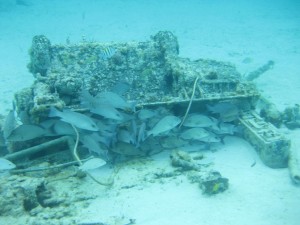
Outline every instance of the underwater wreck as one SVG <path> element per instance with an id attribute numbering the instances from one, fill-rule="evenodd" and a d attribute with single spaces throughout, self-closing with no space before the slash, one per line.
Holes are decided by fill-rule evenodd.
<path id="1" fill-rule="evenodd" d="M 49 119 L 49 112 L 52 107 L 67 112 L 76 112 L 91 118 L 105 121 L 114 119 L 115 134 L 108 143 L 96 138 L 106 150 L 100 154 L 102 158 L 111 151 L 122 154 L 123 149 L 128 149 L 128 155 L 146 155 L 161 144 L 160 140 L 164 133 L 176 128 L 177 135 L 185 121 L 190 115 L 201 113 L 211 118 L 216 118 L 220 122 L 228 123 L 241 126 L 243 130 L 240 134 L 255 147 L 263 162 L 268 166 L 274 168 L 287 167 L 290 145 L 290 141 L 283 136 L 271 123 L 267 122 L 255 111 L 260 95 L 254 84 L 249 79 L 243 78 L 233 64 L 205 59 L 192 60 L 185 58 L 179 57 L 179 45 L 177 39 L 171 32 L 161 31 L 144 42 L 108 43 L 102 43 L 83 41 L 77 44 L 52 44 L 44 35 L 34 36 L 30 52 L 30 61 L 28 68 L 35 78 L 34 85 L 15 94 L 14 106 L 17 114 L 25 114 L 27 124 L 41 125 Z M 19 151 L 26 148 L 36 148 L 33 152 L 40 151 L 39 145 L 49 142 L 52 146 L 54 140 L 66 136 L 76 136 L 74 129 L 69 127 L 67 132 L 50 135 L 42 135 L 37 139 L 21 141 L 10 141 L 8 147 L 10 154 L 4 157 L 11 160 L 19 158 Z M 141 110 L 157 111 L 160 107 L 167 112 L 159 113 L 160 117 L 153 122 L 146 122 L 136 114 Z M 230 119 L 222 118 L 222 111 L 209 110 L 209 106 L 217 106 L 218 104 L 231 105 L 237 109 Z M 122 97 L 129 107 L 114 107 L 122 112 L 119 114 L 106 106 L 118 101 L 116 95 L 109 95 L 105 97 L 103 93 L 114 93 Z M 194 130 L 207 138 L 197 140 L 206 143 L 213 142 L 212 135 L 218 133 L 206 128 Z M 170 126 L 164 130 L 154 131 L 154 124 L 163 118 L 170 116 L 177 117 L 162 126 Z M 97 99 L 106 99 L 101 108 L 90 110 Z M 90 138 L 92 130 L 82 133 L 83 139 L 77 141 L 82 144 Z M 64 138 L 61 143 L 68 143 L 70 150 L 75 143 Z M 100 132 L 103 127 L 111 126 L 111 122 L 98 125 Z M 198 138 L 188 136 L 184 141 Z M 64 122 L 63 116 L 56 115 Z M 220 140 L 220 135 L 213 140 Z M 104 105 L 108 111 L 103 112 Z M 109 118 L 113 115 L 120 118 Z M 100 137 L 107 139 L 106 135 Z"/>
<path id="2" fill-rule="evenodd" d="M 33 220 L 46 216 L 45 224 L 49 224 L 49 216 L 55 221 L 76 216 L 74 202 L 83 202 L 95 198 L 92 194 L 84 193 L 75 194 L 51 189 L 47 181 L 52 175 L 56 178 L 57 170 L 66 172 L 71 177 L 70 184 L 82 182 L 77 179 L 87 176 L 102 186 L 111 187 L 122 162 L 135 158 L 146 158 L 165 150 L 171 150 L 169 159 L 174 171 L 168 172 L 153 172 L 153 180 L 185 175 L 191 183 L 197 183 L 204 195 L 213 195 L 229 189 L 229 180 L 200 161 L 203 157 L 201 150 L 206 150 L 216 143 L 221 142 L 226 135 L 239 135 L 253 145 L 264 164 L 272 168 L 289 167 L 292 180 L 296 183 L 300 183 L 300 158 L 297 152 L 291 150 L 290 141 L 270 122 L 273 117 L 261 117 L 258 106 L 258 101 L 261 107 L 261 97 L 252 80 L 256 78 L 263 69 L 244 78 L 231 63 L 205 59 L 192 60 L 180 57 L 177 39 L 170 31 L 160 31 L 146 42 L 102 43 L 83 41 L 77 44 L 70 43 L 54 45 L 43 35 L 34 36 L 30 52 L 30 61 L 28 68 L 36 79 L 31 87 L 23 89 L 15 94 L 13 108 L 6 118 L 1 130 L 1 138 L 6 144 L 1 150 L 6 152 L 0 159 L 0 172 L 9 170 L 11 175 L 29 173 L 29 176 L 10 176 L 3 183 L 3 195 L 0 200 L 6 207 L 0 210 L 0 215 L 17 216 L 30 214 Z M 106 180 L 95 179 L 89 171 L 107 164 L 112 167 Z M 196 149 L 197 157 L 184 150 L 189 147 Z M 62 173 L 58 173 L 58 179 L 67 179 Z M 119 188 L 130 188 L 136 185 L 126 185 Z M 264 109 L 270 108 L 266 102 Z M 10 194 L 18 192 L 22 190 L 21 194 Z M 131 219 L 129 224 L 136 224 Z M 19 196 L 14 199 L 9 196 Z M 61 170 L 66 167 L 70 169 Z"/>

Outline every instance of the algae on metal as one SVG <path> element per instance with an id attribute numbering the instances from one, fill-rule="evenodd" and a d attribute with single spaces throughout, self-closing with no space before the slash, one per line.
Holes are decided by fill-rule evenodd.
<path id="1" fill-rule="evenodd" d="M 252 84 L 242 82 L 240 74 L 232 64 L 213 60 L 201 59 L 193 61 L 189 59 L 179 57 L 179 46 L 176 38 L 171 32 L 161 31 L 144 42 L 110 43 L 83 42 L 75 45 L 51 45 L 49 40 L 43 36 L 34 37 L 30 53 L 31 59 L 29 66 L 30 70 L 37 79 L 32 86 L 32 93 L 27 93 L 27 97 L 22 93 L 17 94 L 15 98 L 31 98 L 34 104 L 27 106 L 27 110 L 32 117 L 44 117 L 50 104 L 60 108 L 64 106 L 75 107 L 79 102 L 79 94 L 83 87 L 94 95 L 102 91 L 110 91 L 120 82 L 126 83 L 131 87 L 125 94 L 126 99 L 134 101 L 141 105 L 170 104 L 188 101 L 195 78 L 200 77 L 200 84 L 195 93 L 195 100 L 219 100 L 231 98 L 237 99 L 242 98 L 250 101 L 259 94 Z M 115 48 L 115 54 L 105 60 L 100 57 L 101 50 L 108 47 Z M 34 122 L 40 119 L 33 119 Z"/>
<path id="2" fill-rule="evenodd" d="M 248 141 L 254 146 L 263 162 L 268 166 L 272 168 L 282 168 L 287 167 L 288 163 L 288 157 L 290 149 L 290 140 L 288 139 L 276 129 L 276 127 L 271 124 L 264 121 L 258 114 L 253 111 L 245 112 L 239 119 L 240 123 L 244 129 L 243 133 L 246 140 Z"/>
<path id="3" fill-rule="evenodd" d="M 147 41 L 141 42 L 113 43 L 101 43 L 84 41 L 78 44 L 72 45 L 68 43 L 64 45 L 51 45 L 49 40 L 44 36 L 37 36 L 33 38 L 33 42 L 30 52 L 31 61 L 29 67 L 36 79 L 31 88 L 20 92 L 15 95 L 17 110 L 22 110 L 28 113 L 32 122 L 38 123 L 47 118 L 49 107 L 54 106 L 60 109 L 64 107 L 75 109 L 80 108 L 80 101 L 79 97 L 82 89 L 88 90 L 92 95 L 105 91 L 113 91 L 115 86 L 121 83 L 127 84 L 129 88 L 123 95 L 127 101 L 133 101 L 137 103 L 137 107 L 155 107 L 162 106 L 171 110 L 174 114 L 181 115 L 185 113 L 189 103 L 191 104 L 190 113 L 207 109 L 206 105 L 225 101 L 233 103 L 242 111 L 250 112 L 255 108 L 260 95 L 253 83 L 245 79 L 241 75 L 231 63 L 223 62 L 207 59 L 192 60 L 179 57 L 179 47 L 177 39 L 170 31 L 160 31 Z M 287 166 L 287 153 L 289 146 L 289 141 L 279 135 L 272 139 L 272 143 L 264 141 L 264 134 L 252 128 L 245 124 L 251 124 L 251 118 L 243 117 L 246 132 L 245 138 L 256 147 L 267 165 L 274 167 Z M 105 48 L 113 48 L 116 52 L 104 60 L 101 54 Z M 264 132 L 274 133 L 269 125 Z M 275 157 L 275 164 L 270 161 Z M 284 151 L 279 149 L 284 145 Z"/>

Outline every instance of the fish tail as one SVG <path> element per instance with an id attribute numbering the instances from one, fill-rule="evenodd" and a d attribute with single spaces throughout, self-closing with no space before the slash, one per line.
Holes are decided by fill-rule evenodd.
<path id="1" fill-rule="evenodd" d="M 153 134 L 151 131 L 145 131 L 145 139 L 146 139 Z"/>
<path id="2" fill-rule="evenodd" d="M 60 115 L 60 111 L 58 111 L 55 107 L 51 106 L 50 108 L 49 115 L 47 116 L 52 117 L 59 117 Z"/>

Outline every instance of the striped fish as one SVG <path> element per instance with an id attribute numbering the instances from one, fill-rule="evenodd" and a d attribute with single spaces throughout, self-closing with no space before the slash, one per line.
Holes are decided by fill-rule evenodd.
<path id="1" fill-rule="evenodd" d="M 115 53 L 116 51 L 116 49 L 112 47 L 104 47 L 100 50 L 99 57 L 99 58 L 103 60 L 107 60 L 111 58 Z"/>

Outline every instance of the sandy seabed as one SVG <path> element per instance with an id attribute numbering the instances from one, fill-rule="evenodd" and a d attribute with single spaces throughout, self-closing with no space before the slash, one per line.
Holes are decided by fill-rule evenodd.
<path id="1" fill-rule="evenodd" d="M 114 1 L 74 0 L 65 1 L 53 0 L 20 1 L 0 0 L 0 60 L 0 114 L 5 115 L 12 106 L 13 93 L 32 84 L 33 76 L 28 72 L 26 65 L 29 60 L 28 52 L 33 35 L 44 34 L 54 43 L 65 43 L 68 38 L 73 44 L 83 39 L 101 41 L 142 41 L 161 30 L 170 30 L 178 37 L 181 57 L 204 58 L 233 62 L 242 74 L 247 74 L 271 60 L 275 62 L 274 68 L 268 71 L 255 81 L 263 96 L 270 99 L 280 111 L 299 102 L 300 90 L 300 14 L 300 4 L 295 1 L 222 1 L 178 1 L 126 1 L 118 0 Z M 298 225 L 300 220 L 300 189 L 291 182 L 287 169 L 271 169 L 263 165 L 253 148 L 244 140 L 234 137 L 228 137 L 215 153 L 207 153 L 213 160 L 215 169 L 230 180 L 230 187 L 226 192 L 209 198 L 202 194 L 198 186 L 191 184 L 181 177 L 161 183 L 141 184 L 129 189 L 118 191 L 112 190 L 110 194 L 96 198 L 85 208 L 80 209 L 77 217 L 78 221 L 88 222 L 95 221 L 111 221 L 119 217 L 120 224 L 128 224 L 131 219 L 136 219 L 136 224 L 151 225 L 171 224 L 236 225 L 254 225 Z M 142 170 L 141 174 L 169 166 L 168 158 L 162 154 L 155 157 L 154 162 L 141 169 L 135 167 L 135 171 Z M 120 171 L 118 183 L 126 185 L 131 182 L 137 184 L 140 180 L 134 180 L 128 167 L 128 173 Z M 299 139 L 299 131 L 283 131 L 294 140 Z M 9 219 L 0 219 L 0 224 L 9 224 Z M 93 192 L 101 191 L 95 185 Z M 257 162 L 255 166 L 251 167 L 253 160 Z"/>

